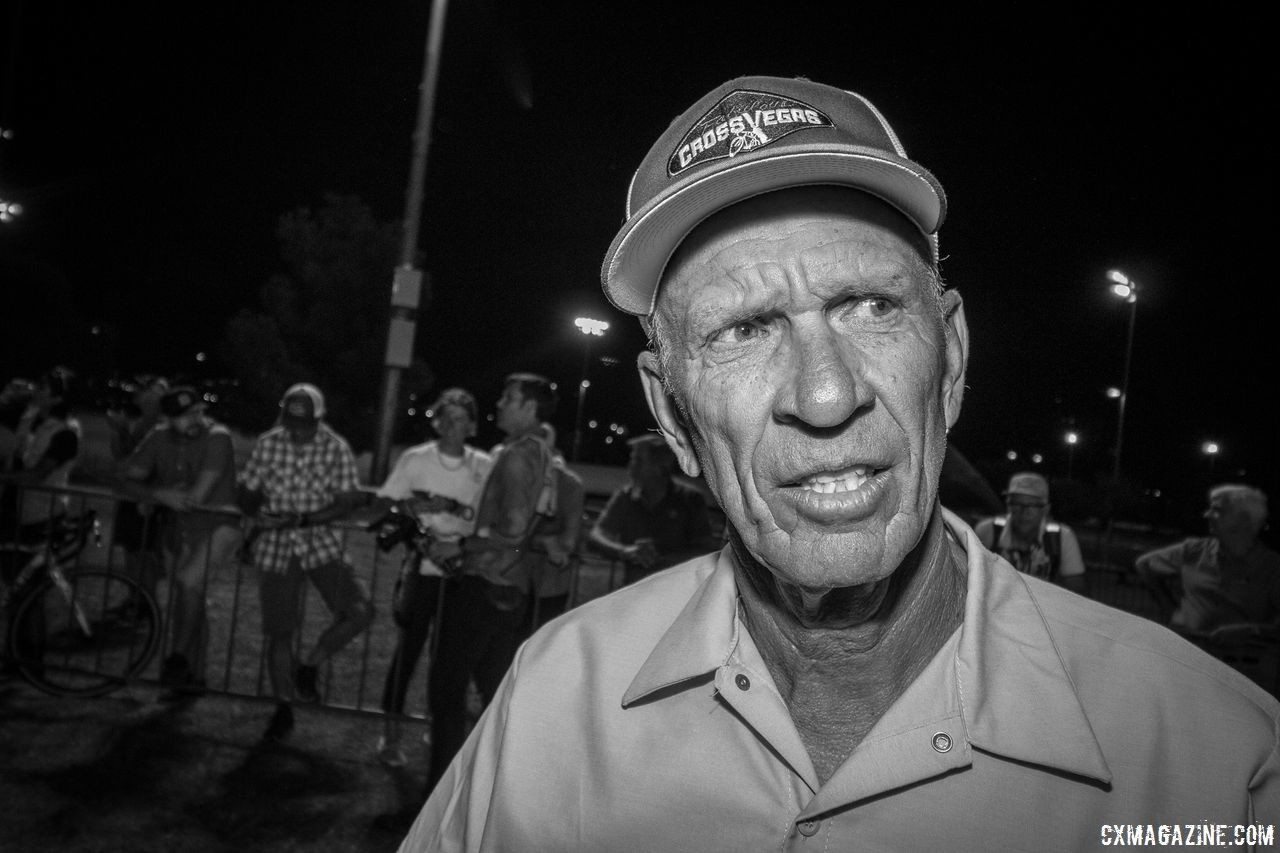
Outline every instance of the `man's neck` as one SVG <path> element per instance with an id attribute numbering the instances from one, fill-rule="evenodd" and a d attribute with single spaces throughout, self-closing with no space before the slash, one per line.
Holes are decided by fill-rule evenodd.
<path id="1" fill-rule="evenodd" d="M 444 455 L 457 459 L 465 456 L 466 445 L 464 441 L 456 441 L 440 439 L 437 445 L 438 452 Z"/>
<path id="2" fill-rule="evenodd" d="M 786 585 L 758 563 L 744 561 L 738 546 L 739 588 L 744 620 L 788 708 L 822 782 L 829 778 L 885 712 L 907 688 L 961 623 L 965 594 L 965 578 L 953 565 L 940 511 L 936 510 L 919 545 L 888 578 L 870 585 L 831 590 L 817 603 Z"/>

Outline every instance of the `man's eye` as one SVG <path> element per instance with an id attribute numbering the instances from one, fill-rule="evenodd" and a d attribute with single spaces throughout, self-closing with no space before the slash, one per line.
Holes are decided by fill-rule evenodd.
<path id="1" fill-rule="evenodd" d="M 725 327 L 715 335 L 714 339 L 718 342 L 727 343 L 741 343 L 761 336 L 766 332 L 762 320 L 754 319 L 739 321 Z"/>
<path id="2" fill-rule="evenodd" d="M 850 299 L 845 305 L 845 315 L 851 318 L 879 318 L 888 315 L 896 308 L 896 304 L 888 297 L 878 296 Z"/>

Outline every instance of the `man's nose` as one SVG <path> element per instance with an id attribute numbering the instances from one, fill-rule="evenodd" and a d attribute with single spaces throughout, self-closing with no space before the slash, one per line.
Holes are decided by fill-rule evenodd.
<path id="1" fill-rule="evenodd" d="M 859 371 L 856 350 L 828 325 L 825 319 L 807 318 L 806 322 L 791 324 L 788 341 L 790 378 L 780 392 L 775 405 L 775 413 L 782 421 L 798 420 L 812 427 L 831 428 L 844 424 L 857 410 L 871 404 L 874 395 Z"/>

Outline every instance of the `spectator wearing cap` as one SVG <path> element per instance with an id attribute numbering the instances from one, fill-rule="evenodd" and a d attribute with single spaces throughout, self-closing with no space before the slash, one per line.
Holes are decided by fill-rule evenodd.
<path id="1" fill-rule="evenodd" d="M 407 763 L 400 745 L 399 715 L 403 712 L 407 688 L 430 631 L 431 624 L 441 601 L 442 566 L 460 556 L 462 538 L 473 534 L 480 495 L 492 463 L 489 454 L 466 444 L 476 434 L 479 408 L 473 395 L 460 387 L 444 390 L 429 409 L 430 424 L 437 438 L 406 449 L 377 493 L 380 498 L 397 503 L 416 515 L 421 525 L 431 532 L 433 539 L 427 555 L 406 557 L 393 593 L 393 617 L 398 630 L 397 641 L 384 684 L 383 707 L 386 716 L 383 734 L 377 745 L 378 758 L 392 767 Z"/>
<path id="2" fill-rule="evenodd" d="M 612 304 L 640 318 L 654 345 L 636 360 L 648 406 L 686 476 L 703 476 L 729 524 L 729 545 L 576 607 L 526 641 L 493 700 L 419 815 L 400 850 L 1067 851 L 1106 845 L 1115 826 L 1274 823 L 1280 812 L 1280 703 L 1235 671 L 1162 627 L 1018 572 L 984 547 L 966 522 L 940 505 L 938 491 L 949 431 L 961 415 L 970 336 L 960 293 L 943 287 L 937 239 L 947 206 L 940 182 L 909 157 L 882 112 L 857 93 L 805 79 L 756 76 L 729 80 L 696 100 L 657 137 L 629 184 L 627 217 L 606 255 L 601 279 Z"/>
<path id="3" fill-rule="evenodd" d="M 590 541 L 595 549 L 624 563 L 624 583 L 629 584 L 655 571 L 717 549 L 723 544 L 712 533 L 707 505 L 699 491 L 675 479 L 676 457 L 659 434 L 646 434 L 629 440 L 629 483 L 612 494 L 590 531 Z"/>
<path id="4" fill-rule="evenodd" d="M 368 627 L 374 614 L 369 595 L 345 556 L 342 536 L 330 523 L 348 514 L 361 500 L 354 456 L 347 442 L 323 421 L 326 409 L 322 392 L 312 384 L 302 383 L 289 387 L 281 399 L 279 424 L 259 437 L 240 476 L 240 504 L 257 529 L 250 546 L 254 562 L 261 574 L 260 590 L 263 630 L 266 637 L 268 670 L 277 707 L 263 736 L 270 741 L 285 738 L 295 726 L 292 705 L 295 696 L 305 701 L 319 701 L 318 668 Z M 298 630 L 305 581 L 309 580 L 316 587 L 334 619 L 299 663 L 294 656 L 294 638 Z"/>
<path id="5" fill-rule="evenodd" d="M 37 381 L 25 410 L 18 421 L 10 470 L 5 480 L 21 489 L 18 523 L 30 529 L 46 524 L 50 518 L 65 513 L 67 497 L 57 491 L 67 487 L 80 450 L 82 426 L 70 414 L 75 377 L 73 372 L 63 367 L 56 367 L 45 374 Z"/>
<path id="6" fill-rule="evenodd" d="M 160 534 L 164 552 L 172 568 L 174 583 L 169 614 L 173 652 L 162 662 L 161 683 L 172 689 L 171 698 L 200 693 L 204 686 L 208 634 L 206 590 L 211 568 L 228 562 L 240 540 L 238 521 L 231 511 L 235 502 L 235 456 L 230 430 L 208 417 L 202 393 L 190 386 L 176 386 L 163 393 L 158 404 L 164 420 L 147 434 L 123 466 L 120 490 L 127 496 L 156 503 L 168 509 L 173 520 Z"/>
<path id="7" fill-rule="evenodd" d="M 1005 559 L 1020 572 L 1053 582 L 1079 593 L 1085 591 L 1085 567 L 1077 536 L 1069 526 L 1050 518 L 1049 484 L 1043 476 L 1032 471 L 1013 474 L 1004 493 L 1008 514 L 980 520 L 974 529 L 982 544 Z"/>

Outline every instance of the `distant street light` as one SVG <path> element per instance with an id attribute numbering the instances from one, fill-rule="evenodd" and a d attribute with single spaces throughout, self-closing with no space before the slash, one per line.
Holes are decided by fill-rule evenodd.
<path id="1" fill-rule="evenodd" d="M 592 337 L 603 337 L 605 332 L 609 327 L 609 322 L 586 317 L 579 317 L 574 320 L 574 324 L 584 336 L 584 352 L 575 423 L 575 428 L 572 452 L 572 461 L 579 461 L 583 437 L 583 420 L 585 399 L 590 383 L 588 377 L 590 362 L 590 346 Z"/>
<path id="2" fill-rule="evenodd" d="M 1203 443 L 1201 450 L 1208 457 L 1209 463 L 1209 471 L 1212 476 L 1214 470 L 1216 458 L 1220 451 L 1220 446 L 1217 442 L 1209 440 Z"/>
<path id="3" fill-rule="evenodd" d="M 1072 481 L 1072 475 L 1074 448 L 1079 441 L 1079 435 L 1074 431 L 1069 431 L 1063 436 L 1068 448 L 1067 480 Z"/>

